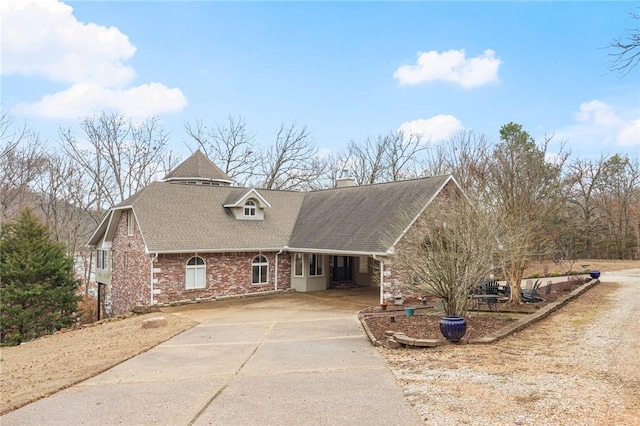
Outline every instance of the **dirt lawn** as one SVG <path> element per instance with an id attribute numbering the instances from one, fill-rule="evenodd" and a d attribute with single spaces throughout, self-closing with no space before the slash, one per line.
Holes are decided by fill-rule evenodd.
<path id="1" fill-rule="evenodd" d="M 404 390 L 404 395 L 429 425 L 640 425 L 640 268 L 621 272 L 613 282 L 607 279 L 546 319 L 504 340 L 491 345 L 450 346 L 425 350 L 408 349 L 398 350 L 379 349 Z"/>
<path id="2" fill-rule="evenodd" d="M 591 416 L 565 424 L 640 424 L 640 392 L 639 387 L 640 361 L 639 308 L 632 312 L 617 310 L 618 327 L 624 328 L 624 319 L 634 325 L 635 346 L 613 340 L 607 328 L 602 328 L 610 318 L 602 315 L 622 302 L 640 298 L 638 293 L 629 293 L 627 287 L 615 294 L 616 285 L 607 283 L 595 288 L 550 318 L 498 344 L 489 346 L 466 346 L 416 351 L 381 351 L 404 388 L 406 397 L 427 420 L 427 424 L 484 424 L 478 414 L 493 413 L 490 418 L 501 424 L 533 424 L 530 412 L 536 413 L 542 408 L 546 414 L 538 424 L 559 424 L 564 417 L 580 414 L 615 412 L 605 419 Z M 0 415 L 89 378 L 149 349 L 196 324 L 183 317 L 161 313 L 133 317 L 46 337 L 20 346 L 0 348 Z M 617 262 L 577 261 L 577 265 L 589 263 L 591 269 L 609 271 L 639 267 L 637 262 Z M 169 323 L 165 328 L 141 329 L 143 319 L 163 315 Z"/>
<path id="3" fill-rule="evenodd" d="M 130 358 L 143 352 L 196 325 L 193 321 L 178 316 L 156 313 L 122 319 L 41 338 L 19 346 L 0 348 L 0 415 L 92 377 Z M 164 316 L 168 322 L 167 327 L 142 329 L 141 321 L 155 316 Z"/>

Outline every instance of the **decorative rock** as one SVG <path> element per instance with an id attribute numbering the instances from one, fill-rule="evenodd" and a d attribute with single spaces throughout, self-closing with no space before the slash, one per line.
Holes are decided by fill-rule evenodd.
<path id="1" fill-rule="evenodd" d="M 154 328 L 158 328 L 163 327 L 167 325 L 167 321 L 165 317 L 153 317 L 142 321 L 142 327 L 143 329 Z"/>
<path id="2" fill-rule="evenodd" d="M 402 347 L 403 345 L 396 341 L 393 337 L 387 337 L 389 336 L 385 337 L 385 346 L 390 349 L 398 349 Z"/>
<path id="3" fill-rule="evenodd" d="M 135 314 L 145 314 L 153 312 L 159 312 L 161 308 L 157 305 L 152 306 L 142 305 L 138 305 L 133 308 L 132 311 Z"/>

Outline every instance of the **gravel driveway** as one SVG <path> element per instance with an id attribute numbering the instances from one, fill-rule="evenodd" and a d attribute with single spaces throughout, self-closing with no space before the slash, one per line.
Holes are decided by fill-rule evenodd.
<path id="1" fill-rule="evenodd" d="M 405 396 L 421 415 L 427 425 L 450 425 L 455 424 L 488 425 L 640 425 L 640 268 L 601 274 L 602 284 L 589 291 L 551 317 L 505 340 L 491 346 L 450 346 L 428 350 L 394 350 L 380 349 L 404 390 Z"/>

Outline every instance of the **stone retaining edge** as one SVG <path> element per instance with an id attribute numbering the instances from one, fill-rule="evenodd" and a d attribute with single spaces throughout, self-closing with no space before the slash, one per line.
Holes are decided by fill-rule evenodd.
<path id="1" fill-rule="evenodd" d="M 599 279 L 595 279 L 584 284 L 560 299 L 547 305 L 526 317 L 506 326 L 499 330 L 481 338 L 475 339 L 463 339 L 458 342 L 451 342 L 445 339 L 419 339 L 408 337 L 404 333 L 389 331 L 385 332 L 385 340 L 381 342 L 377 340 L 367 325 L 365 320 L 368 315 L 360 315 L 358 316 L 362 326 L 369 339 L 374 346 L 383 346 L 391 349 L 395 349 L 405 347 L 412 347 L 416 348 L 425 347 L 434 347 L 452 344 L 492 344 L 513 334 L 522 330 L 546 317 L 580 295 L 592 288 L 596 285 L 601 283 Z"/>
<path id="2" fill-rule="evenodd" d="M 187 299 L 177 301 L 158 303 L 150 306 L 148 305 L 139 305 L 134 307 L 131 312 L 134 313 L 140 313 L 145 310 L 145 313 L 160 311 L 160 308 L 210 302 L 257 297 L 279 294 L 297 291 L 293 289 L 282 289 L 280 290 L 270 290 L 258 292 L 233 295 L 216 296 L 212 297 Z"/>

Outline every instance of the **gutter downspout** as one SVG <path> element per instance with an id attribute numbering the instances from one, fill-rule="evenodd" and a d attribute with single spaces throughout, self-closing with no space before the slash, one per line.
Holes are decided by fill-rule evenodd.
<path id="1" fill-rule="evenodd" d="M 157 261 L 158 257 L 158 253 L 155 253 L 150 259 L 150 306 L 154 306 L 154 262 Z"/>
<path id="2" fill-rule="evenodd" d="M 384 264 L 381 258 L 380 260 L 374 253 L 373 258 L 373 259 L 379 261 L 380 267 L 380 275 L 379 279 L 380 285 L 380 289 L 379 302 L 380 304 L 384 303 L 384 277 L 383 279 L 384 265 Z"/>
<path id="3" fill-rule="evenodd" d="M 283 253 L 284 249 L 288 249 L 288 246 L 283 246 L 280 250 L 280 251 L 276 253 L 275 258 L 275 269 L 274 286 L 274 290 L 278 292 L 278 255 Z"/>

